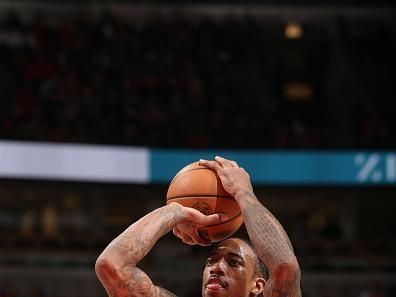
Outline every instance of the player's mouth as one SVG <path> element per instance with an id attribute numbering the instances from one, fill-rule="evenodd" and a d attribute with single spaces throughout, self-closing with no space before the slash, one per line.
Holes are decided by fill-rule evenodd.
<path id="1" fill-rule="evenodd" d="M 223 289 L 227 287 L 227 283 L 220 278 L 221 277 L 215 276 L 211 276 L 207 281 L 205 284 L 205 288 L 211 290 L 217 291 L 218 290 Z"/>

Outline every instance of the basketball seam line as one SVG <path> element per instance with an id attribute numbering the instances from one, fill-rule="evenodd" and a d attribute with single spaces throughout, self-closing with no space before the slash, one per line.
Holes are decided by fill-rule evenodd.
<path id="1" fill-rule="evenodd" d="M 189 170 L 176 175 L 173 179 L 172 178 L 171 184 L 181 176 L 185 174 L 186 173 L 197 170 L 208 170 L 215 171 L 206 167 L 202 167 L 200 168 L 194 168 Z"/>
<path id="2" fill-rule="evenodd" d="M 233 220 L 242 214 L 240 213 L 242 212 L 238 212 L 235 216 L 232 217 L 227 220 L 220 223 L 210 225 L 206 225 L 204 228 L 206 227 L 217 226 L 227 223 Z"/>

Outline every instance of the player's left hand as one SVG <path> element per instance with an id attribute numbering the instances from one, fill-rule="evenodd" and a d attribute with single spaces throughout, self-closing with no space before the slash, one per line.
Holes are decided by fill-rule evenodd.
<path id="1" fill-rule="evenodd" d="M 253 188 L 251 183 L 249 174 L 234 161 L 230 160 L 217 156 L 216 155 L 215 160 L 200 160 L 199 164 L 207 167 L 215 171 L 219 177 L 225 190 L 236 199 L 237 199 L 239 195 L 248 192 L 253 192 Z"/>

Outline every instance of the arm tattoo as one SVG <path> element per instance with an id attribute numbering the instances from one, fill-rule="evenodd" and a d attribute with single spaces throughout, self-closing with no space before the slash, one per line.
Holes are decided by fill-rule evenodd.
<path id="1" fill-rule="evenodd" d="M 123 259 L 124 264 L 134 265 L 140 261 L 152 248 L 157 240 L 171 230 L 178 222 L 178 215 L 176 209 L 164 207 L 156 210 L 143 217 L 127 229 L 110 244 L 109 247 L 116 251 Z"/>
<path id="2" fill-rule="evenodd" d="M 153 285 L 151 281 L 145 273 L 136 267 L 132 267 L 128 269 L 125 268 L 121 270 L 117 271 L 111 266 L 107 266 L 102 268 L 98 275 L 101 281 L 105 287 L 107 292 L 109 296 L 120 297 L 130 297 L 149 296 L 153 296 Z"/>
<path id="3" fill-rule="evenodd" d="M 269 279 L 265 288 L 266 294 L 263 296 L 270 297 L 297 297 L 301 295 L 300 290 L 300 270 L 297 263 L 291 243 L 285 231 L 277 219 L 272 215 L 270 211 L 261 204 L 253 194 L 246 193 L 244 199 L 238 199 L 240 204 L 247 231 L 259 257 L 265 264 L 269 271 Z"/>
<path id="4" fill-rule="evenodd" d="M 172 229 L 179 221 L 179 211 L 176 206 L 166 206 L 150 213 L 137 221 L 111 242 L 98 259 L 95 268 L 99 278 L 110 297 L 141 297 L 145 296 L 150 297 L 169 297 L 176 296 L 162 288 L 154 286 L 149 277 L 135 265 L 150 251 L 157 240 Z"/>
<path id="5" fill-rule="evenodd" d="M 299 284 L 300 282 L 300 270 L 296 270 L 290 279 L 279 279 L 275 277 L 269 279 L 265 287 L 263 296 L 267 297 L 301 297 L 301 292 Z"/>
<path id="6" fill-rule="evenodd" d="M 246 227 L 250 238 L 259 256 L 265 263 L 269 270 L 277 265 L 285 262 L 291 258 L 294 258 L 294 253 L 289 238 L 279 222 L 257 199 L 254 195 L 246 194 L 247 198 L 241 201 L 243 207 L 241 207 Z"/>

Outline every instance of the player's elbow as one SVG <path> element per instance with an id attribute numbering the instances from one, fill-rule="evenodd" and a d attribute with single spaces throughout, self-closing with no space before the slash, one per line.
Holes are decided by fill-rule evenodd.
<path id="1" fill-rule="evenodd" d="M 98 274 L 105 269 L 105 267 L 109 264 L 108 261 L 105 257 L 101 256 L 99 257 L 98 257 L 95 263 L 95 270 L 96 274 Z"/>
<path id="2" fill-rule="evenodd" d="M 106 271 L 109 264 L 106 258 L 102 257 L 100 257 L 96 260 L 95 265 L 95 269 L 96 275 L 100 278 L 101 274 L 102 276 L 105 270 Z"/>
<path id="3" fill-rule="evenodd" d="M 297 259 L 294 256 L 293 258 L 289 260 L 277 265 L 274 270 L 274 278 L 278 280 L 287 281 L 300 281 L 301 275 L 301 270 L 298 263 Z"/>
<path id="4" fill-rule="evenodd" d="M 101 281 L 105 279 L 107 279 L 112 275 L 114 276 L 116 273 L 116 268 L 114 263 L 109 259 L 111 258 L 102 255 L 101 254 L 96 261 L 95 266 L 95 270 L 96 274 Z"/>

